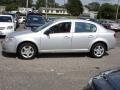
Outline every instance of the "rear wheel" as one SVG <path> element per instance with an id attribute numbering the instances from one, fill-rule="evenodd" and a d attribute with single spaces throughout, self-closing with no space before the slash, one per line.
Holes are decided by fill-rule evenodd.
<path id="1" fill-rule="evenodd" d="M 37 53 L 37 49 L 34 44 L 30 43 L 25 43 L 21 44 L 18 48 L 18 50 L 17 53 L 19 58 L 24 59 L 31 59 L 35 58 L 35 57 Z"/>
<path id="2" fill-rule="evenodd" d="M 91 53 L 94 58 L 99 58 L 103 57 L 106 51 L 106 48 L 104 44 L 102 43 L 97 43 L 94 45 L 93 46 L 91 49 Z"/>

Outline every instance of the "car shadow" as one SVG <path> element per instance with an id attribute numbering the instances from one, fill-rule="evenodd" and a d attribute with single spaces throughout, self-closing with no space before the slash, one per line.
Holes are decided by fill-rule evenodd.
<path id="1" fill-rule="evenodd" d="M 69 58 L 72 57 L 70 58 L 75 57 L 73 58 L 82 57 L 91 57 L 86 53 L 48 53 L 44 54 L 39 54 L 38 53 L 37 58 Z"/>
<path id="2" fill-rule="evenodd" d="M 72 58 L 85 57 L 93 58 L 90 53 L 46 53 L 42 54 L 38 54 L 37 57 L 38 58 Z M 109 54 L 106 52 L 104 56 L 108 56 Z"/>
<path id="3" fill-rule="evenodd" d="M 74 58 L 83 57 L 87 57 L 92 58 L 90 54 L 86 53 L 46 53 L 44 54 L 38 54 L 36 57 L 37 59 L 42 58 Z M 16 58 L 17 56 L 17 54 L 9 53 L 2 52 L 2 56 L 9 58 Z M 106 53 L 105 54 L 104 56 L 108 56 L 110 54 Z"/>
<path id="4" fill-rule="evenodd" d="M 16 58 L 18 56 L 16 54 L 10 53 L 2 52 L 2 56 L 10 58 Z"/>
<path id="5" fill-rule="evenodd" d="M 0 34 L 0 39 L 5 39 L 5 36 L 1 36 Z"/>
<path id="6" fill-rule="evenodd" d="M 35 57 L 39 59 L 40 58 L 69 58 L 72 57 L 70 58 L 75 57 L 73 58 L 82 57 L 91 57 L 86 53 L 47 53 L 43 54 L 39 54 Z M 2 56 L 9 58 L 16 58 L 18 56 L 16 54 L 10 53 L 2 52 Z"/>
<path id="7" fill-rule="evenodd" d="M 82 90 L 91 90 L 91 89 L 88 84 L 87 86 L 86 84 L 85 88 L 84 86 Z"/>

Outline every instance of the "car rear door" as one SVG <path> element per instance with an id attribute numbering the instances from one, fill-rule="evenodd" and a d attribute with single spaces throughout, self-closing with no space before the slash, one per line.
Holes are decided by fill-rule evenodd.
<path id="1" fill-rule="evenodd" d="M 89 47 L 91 43 L 97 36 L 96 31 L 97 31 L 97 27 L 93 24 L 88 23 L 84 22 L 74 22 L 74 29 L 72 41 L 72 48 L 73 50 L 77 50 L 88 51 Z"/>

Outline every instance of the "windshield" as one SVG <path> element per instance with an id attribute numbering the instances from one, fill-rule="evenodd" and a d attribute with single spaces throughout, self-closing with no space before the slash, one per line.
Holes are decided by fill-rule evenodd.
<path id="1" fill-rule="evenodd" d="M 54 23 L 53 22 L 54 21 L 49 22 L 45 24 L 44 24 L 36 29 L 37 30 L 33 30 L 36 32 L 40 31 L 50 25 Z"/>
<path id="2" fill-rule="evenodd" d="M 42 24 L 46 23 L 45 22 L 44 18 L 40 16 L 36 15 L 29 15 L 27 19 L 27 23 Z"/>
<path id="3" fill-rule="evenodd" d="M 5 16 L 0 16 L 0 22 L 12 22 L 12 21 L 11 17 Z"/>

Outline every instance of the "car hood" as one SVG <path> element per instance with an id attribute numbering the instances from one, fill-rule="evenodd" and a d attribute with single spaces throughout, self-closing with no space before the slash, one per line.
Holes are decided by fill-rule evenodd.
<path id="1" fill-rule="evenodd" d="M 15 24 L 11 22 L 0 22 L 0 27 L 12 26 Z"/>
<path id="2" fill-rule="evenodd" d="M 13 37 L 22 35 L 26 35 L 34 33 L 36 33 L 30 30 L 25 30 L 23 31 L 16 31 L 8 35 L 8 37 Z"/>

